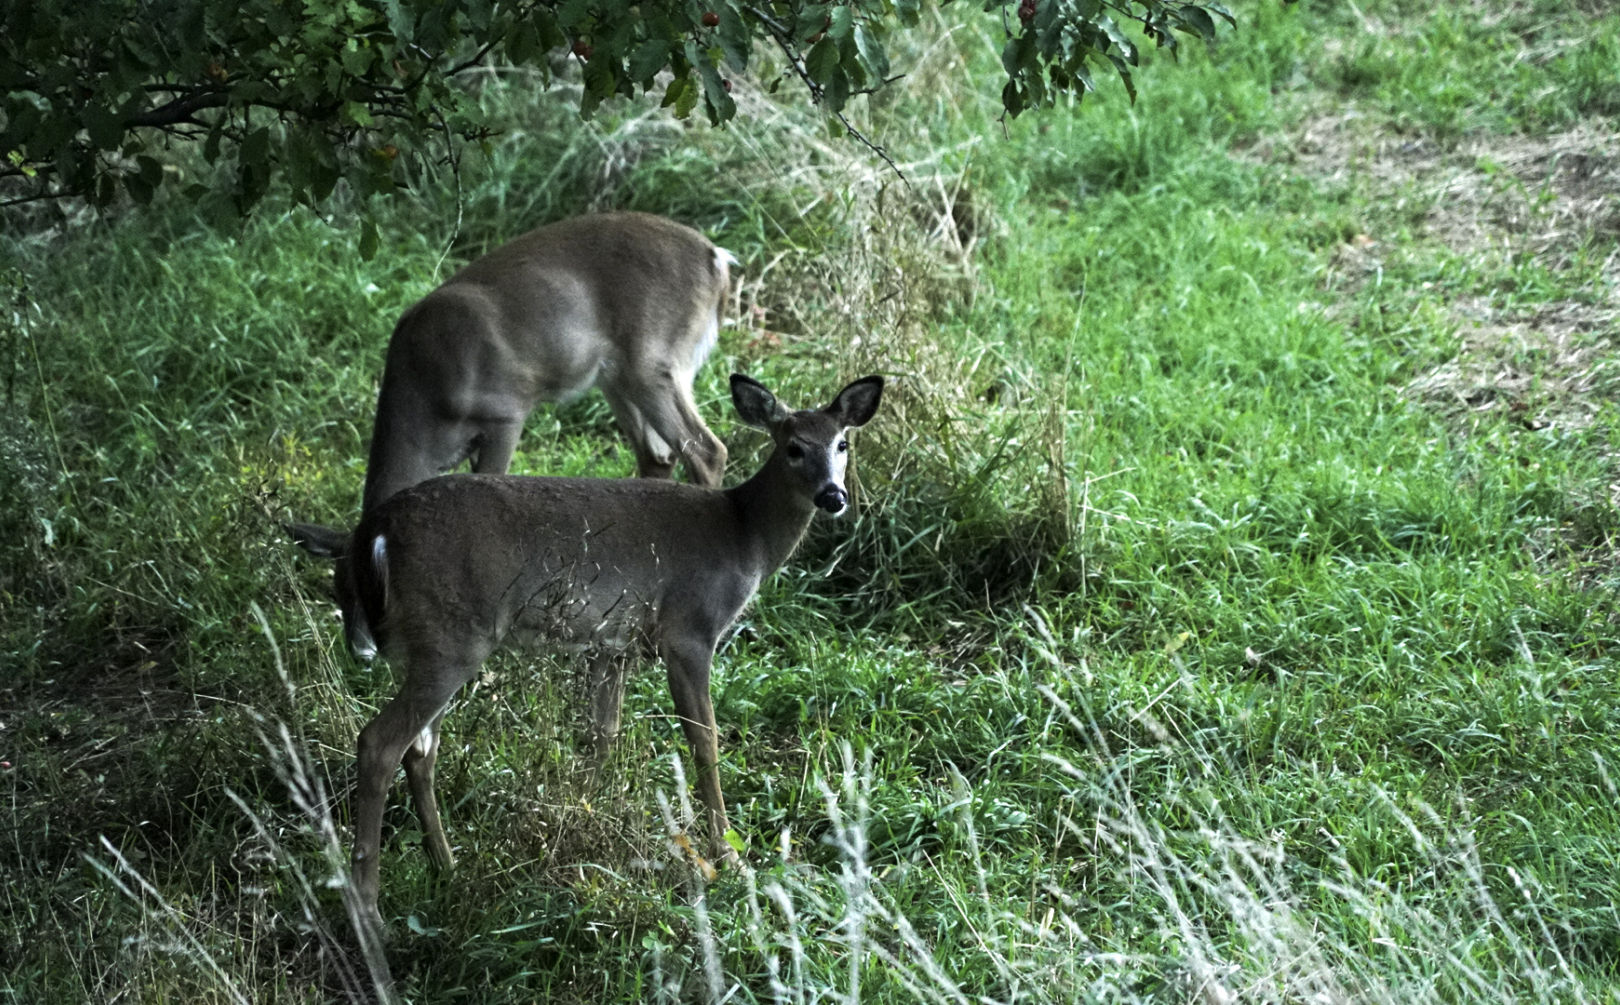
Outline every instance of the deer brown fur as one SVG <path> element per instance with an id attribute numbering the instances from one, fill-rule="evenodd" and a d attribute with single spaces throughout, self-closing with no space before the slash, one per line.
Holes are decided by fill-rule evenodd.
<path id="1" fill-rule="evenodd" d="M 337 558 L 336 589 L 350 638 L 372 639 L 404 676 L 400 691 L 359 734 L 353 866 L 356 889 L 376 924 L 382 813 L 395 768 L 403 763 L 433 862 L 448 869 L 453 861 L 433 793 L 433 773 L 445 705 L 493 651 L 505 644 L 582 647 L 591 651 L 591 719 L 600 751 L 617 730 L 624 690 L 619 657 L 623 652 L 656 654 L 666 665 L 671 696 L 692 754 L 710 845 L 725 857 L 727 818 L 719 779 L 716 725 L 708 687 L 717 642 L 766 578 L 790 557 L 817 508 L 838 516 L 846 509 L 847 429 L 865 424 L 877 411 L 884 382 L 877 376 L 854 381 L 821 410 L 789 411 L 755 380 L 733 374 L 732 398 L 742 421 L 770 432 L 775 449 L 754 477 L 723 491 L 665 481 L 450 475 L 407 488 L 366 514 L 350 539 L 328 528 L 299 525 L 288 528 L 306 550 Z"/>
<path id="2" fill-rule="evenodd" d="M 717 489 L 726 461 L 725 448 L 700 419 L 692 397 L 691 382 L 715 343 L 733 257 L 696 231 L 669 219 L 644 213 L 607 213 L 569 219 L 536 229 L 470 263 L 401 315 L 390 340 L 375 418 L 362 504 L 367 511 L 404 488 L 453 468 L 470 457 L 476 472 L 505 473 L 528 415 L 540 401 L 564 401 L 599 386 L 636 455 L 638 475 L 669 478 L 678 459 L 684 460 L 695 483 Z"/>

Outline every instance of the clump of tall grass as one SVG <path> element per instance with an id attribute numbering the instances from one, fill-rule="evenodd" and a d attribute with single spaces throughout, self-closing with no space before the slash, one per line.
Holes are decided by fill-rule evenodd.
<path id="1" fill-rule="evenodd" d="M 1018 875 L 980 835 L 994 809 L 959 771 L 949 771 L 949 859 L 897 862 L 872 844 L 881 779 L 870 746 L 840 742 L 808 783 L 819 799 L 769 847 L 720 883 L 694 853 L 697 818 L 676 757 L 669 790 L 648 787 L 630 801 L 663 825 L 664 866 L 634 881 L 666 887 L 653 922 L 641 939 L 640 1000 L 667 1001 L 1028 1003 L 1114 1002 L 1407 1002 L 1596 1001 L 1601 997 L 1576 977 L 1537 906 L 1543 893 L 1510 868 L 1509 900 L 1487 879 L 1466 805 L 1439 811 L 1374 787 L 1367 811 L 1421 868 L 1399 883 L 1386 878 L 1382 864 L 1354 861 L 1331 832 L 1319 835 L 1327 854 L 1303 858 L 1281 837 L 1243 834 L 1213 794 L 1209 779 L 1237 769 L 1215 746 L 1171 732 L 1144 709 L 1088 707 L 1087 671 L 1046 650 L 1050 684 L 1040 686 L 1050 725 L 1033 757 L 1062 796 L 1040 828 L 1067 849 L 1028 875 Z M 284 791 L 228 794 L 246 823 L 244 856 L 257 878 L 224 901 L 175 903 L 138 863 L 108 841 L 86 858 L 108 885 L 139 907 L 140 926 L 124 940 L 127 972 L 102 974 L 102 989 L 115 992 L 129 979 L 201 999 L 252 1001 L 285 976 L 264 972 L 259 956 L 290 936 L 309 941 L 303 953 L 273 952 L 280 968 L 296 963 L 334 999 L 359 1002 L 412 994 L 412 966 L 355 934 L 332 798 L 308 738 L 282 718 L 257 716 L 257 738 Z M 1113 745 L 1121 717 L 1137 720 L 1156 740 L 1158 752 Z M 1175 778 L 1155 777 L 1148 806 L 1138 772 L 1160 772 L 1149 761 L 1175 762 Z M 285 674 L 271 627 L 258 617 L 279 674 Z M 284 676 L 288 712 L 302 700 Z M 412 922 L 413 938 L 442 938 Z M 1050 638 L 1037 617 L 1031 635 Z M 450 884 L 492 882 L 458 876 Z M 924 901 L 944 906 L 916 913 Z"/>
<path id="2" fill-rule="evenodd" d="M 1537 904 L 1544 893 L 1513 869 L 1506 901 L 1489 884 L 1466 806 L 1442 812 L 1375 787 L 1368 810 L 1420 864 L 1421 883 L 1390 882 L 1379 863 L 1356 863 L 1341 849 L 1311 862 L 1291 853 L 1282 839 L 1246 835 L 1229 819 L 1205 779 L 1235 770 L 1216 750 L 1170 736 L 1144 710 L 1139 715 L 1186 773 L 1145 806 L 1135 776 L 1140 753 L 1111 747 L 1108 729 L 1086 707 L 1074 708 L 1059 692 L 1084 693 L 1073 666 L 1056 666 L 1053 686 L 1040 688 L 1067 740 L 1038 753 L 1065 794 L 1052 826 L 1082 850 L 1067 867 L 1026 876 L 1024 899 L 1001 895 L 1007 869 L 976 837 L 987 809 L 960 773 L 951 774 L 958 859 L 947 872 L 936 863 L 907 868 L 874 863 L 868 844 L 876 779 L 870 754 L 843 743 L 832 772 L 813 781 L 821 796 L 820 840 L 832 854 L 798 861 L 785 834 L 776 861 L 744 872 L 742 892 L 723 911 L 710 904 L 693 933 L 692 957 L 704 961 L 702 981 L 665 974 L 658 1000 L 675 1001 L 700 989 L 699 1000 L 812 1001 L 1051 1002 L 1465 1002 L 1605 1000 L 1576 976 Z M 918 885 L 936 885 L 949 903 L 951 932 L 921 928 L 906 913 Z M 1330 849 L 1339 848 L 1334 834 L 1320 834 Z"/>

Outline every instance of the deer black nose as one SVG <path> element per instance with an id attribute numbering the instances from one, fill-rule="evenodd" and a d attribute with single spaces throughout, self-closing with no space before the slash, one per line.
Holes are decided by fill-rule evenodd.
<path id="1" fill-rule="evenodd" d="M 817 507 L 835 516 L 841 514 L 848 506 L 848 497 L 844 489 L 835 485 L 829 485 L 815 496 L 814 503 Z"/>

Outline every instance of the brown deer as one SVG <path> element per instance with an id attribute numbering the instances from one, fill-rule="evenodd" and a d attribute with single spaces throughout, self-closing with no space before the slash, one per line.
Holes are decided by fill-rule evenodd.
<path id="1" fill-rule="evenodd" d="M 450 470 L 471 456 L 476 472 L 505 473 L 527 416 L 540 401 L 562 402 L 599 385 L 636 456 L 638 475 L 669 478 L 679 456 L 697 484 L 718 489 L 726 460 L 725 448 L 700 419 L 692 397 L 692 379 L 714 345 L 733 257 L 687 226 L 647 213 L 613 213 L 573 218 L 536 229 L 472 262 L 404 313 L 391 336 L 379 397 L 362 502 L 365 512 L 407 486 Z"/>
<path id="2" fill-rule="evenodd" d="M 350 637 L 370 639 L 403 670 L 403 687 L 359 735 L 352 881 L 372 923 L 380 926 L 378 858 L 386 793 L 402 760 L 433 865 L 446 870 L 454 864 L 432 791 L 441 720 L 448 701 L 502 642 L 579 646 L 592 651 L 590 674 L 592 733 L 600 755 L 617 732 L 624 694 L 622 653 L 654 653 L 665 662 L 671 696 L 690 748 L 711 846 L 719 857 L 731 857 L 723 836 L 728 826 L 718 773 L 718 744 L 708 682 L 717 641 L 766 579 L 791 556 L 817 508 L 836 516 L 846 509 L 847 430 L 867 423 L 878 409 L 884 381 L 874 375 L 850 383 L 822 410 L 789 411 L 759 382 L 733 374 L 731 396 L 742 422 L 769 431 L 775 448 L 756 475 L 724 492 L 666 481 L 461 474 L 432 479 L 401 492 L 365 515 L 351 537 L 321 526 L 288 526 L 295 540 L 314 554 L 336 558 L 336 591 Z"/>

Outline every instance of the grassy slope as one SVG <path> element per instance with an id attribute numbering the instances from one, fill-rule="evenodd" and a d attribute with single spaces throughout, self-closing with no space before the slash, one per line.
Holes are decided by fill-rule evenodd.
<path id="1" fill-rule="evenodd" d="M 880 173 L 765 107 L 754 132 L 690 133 L 635 115 L 584 132 L 532 111 L 467 196 L 456 261 L 543 219 L 608 204 L 669 212 L 708 228 L 746 260 L 745 298 L 767 312 L 726 335 L 698 390 L 744 466 L 751 439 L 720 418 L 726 367 L 744 367 L 802 399 L 870 367 L 901 376 L 884 416 L 857 445 L 869 493 L 858 523 L 818 530 L 800 561 L 770 585 L 726 651 L 716 690 L 728 795 L 756 872 L 696 889 L 664 845 L 658 805 L 680 745 L 655 673 L 638 679 L 631 727 L 603 791 L 576 779 L 570 678 L 508 661 L 455 711 L 440 786 L 464 865 L 453 886 L 426 874 L 403 799 L 392 810 L 384 909 L 401 921 L 392 961 L 404 993 L 422 1000 L 719 998 L 736 981 L 742 1000 L 1131 999 L 1294 1000 L 1316 992 L 1385 1001 L 1609 998 L 1617 963 L 1612 615 L 1614 381 L 1600 354 L 1614 336 L 1614 230 L 1601 213 L 1534 246 L 1569 191 L 1508 155 L 1586 129 L 1596 169 L 1614 170 L 1618 24 L 1546 5 L 1407 20 L 1387 4 L 1344 15 L 1260 7 L 1220 49 L 1149 69 L 1134 109 L 1115 90 L 1084 110 L 996 126 L 993 108 L 942 85 L 973 69 L 940 45 L 872 122 L 928 183 L 904 193 Z M 10 245 L 40 308 L 17 337 L 3 436 L 5 773 L 15 837 L 7 845 L 5 989 L 19 1000 L 324 1000 L 364 982 L 341 934 L 323 807 L 299 808 L 308 784 L 342 792 L 354 731 L 387 685 L 340 655 L 319 572 L 288 555 L 273 520 L 349 513 L 356 492 L 376 364 L 391 318 L 442 275 L 456 212 L 449 196 L 403 212 L 383 256 L 357 263 L 350 235 L 292 209 L 222 237 L 175 211 Z M 532 419 L 525 471 L 628 471 L 598 400 Z M 1483 400 L 1434 376 L 1474 365 L 1528 379 Z M 967 259 L 926 238 L 948 205 Z M 1477 202 L 1487 239 L 1436 223 Z M 1558 348 L 1532 334 L 1576 316 Z M 1485 187 L 1480 197 L 1436 185 L 1437 174 Z"/>

